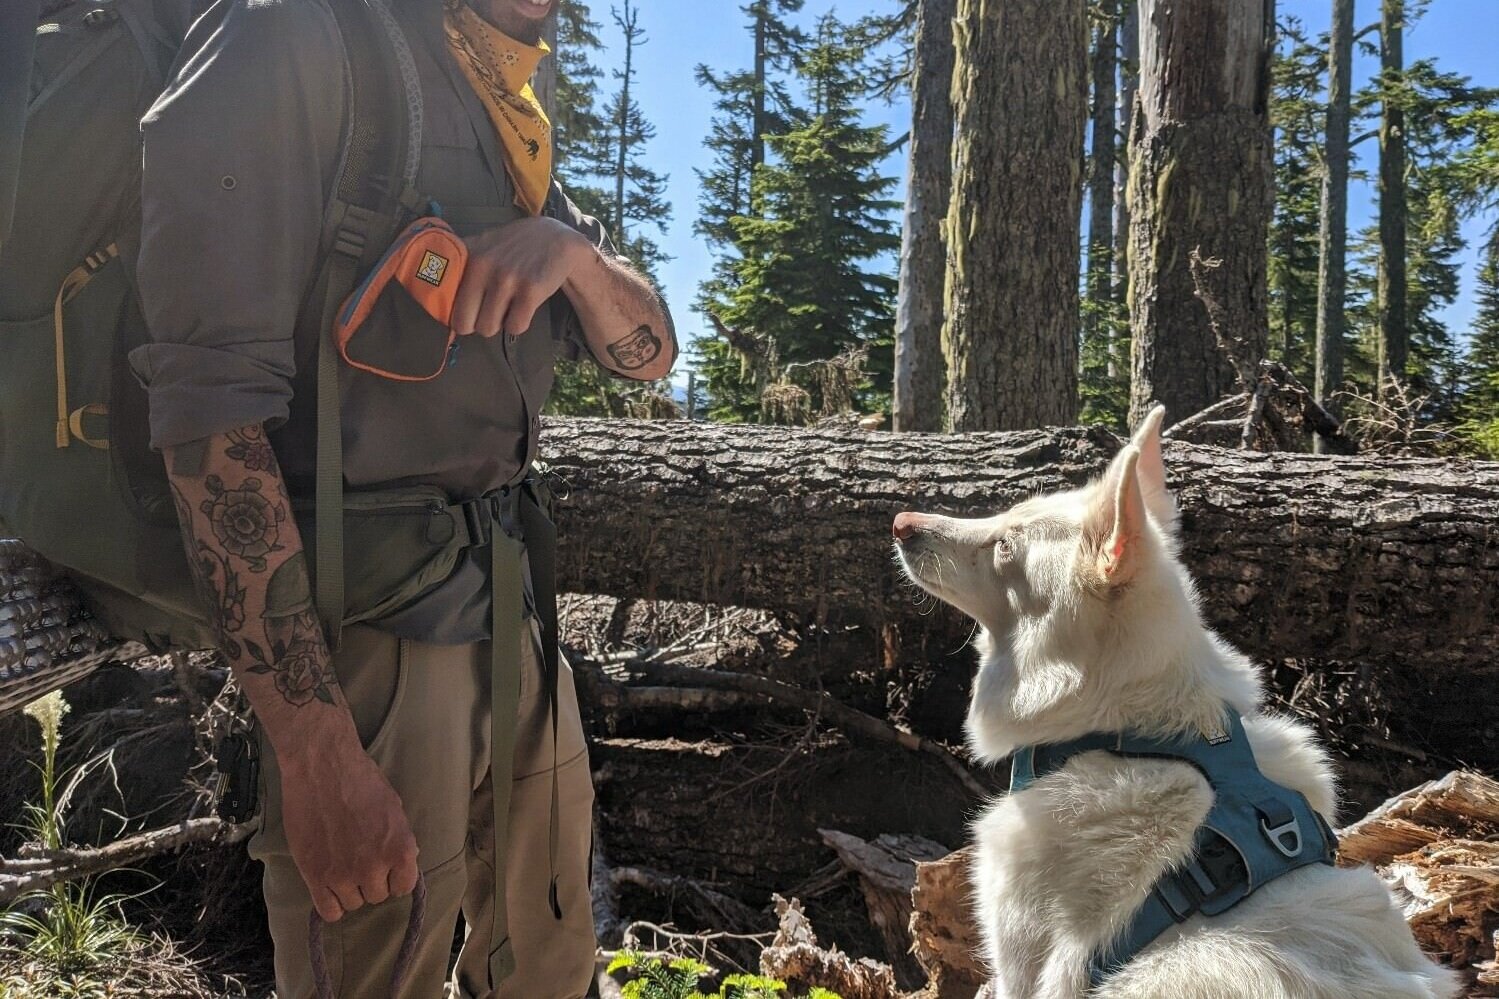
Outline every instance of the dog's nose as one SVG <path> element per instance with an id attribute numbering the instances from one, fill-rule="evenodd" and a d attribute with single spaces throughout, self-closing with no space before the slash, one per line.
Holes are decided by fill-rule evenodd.
<path id="1" fill-rule="evenodd" d="M 892 536 L 899 541 L 906 541 L 920 529 L 921 515 L 916 513 L 902 512 L 896 516 L 892 528 Z"/>

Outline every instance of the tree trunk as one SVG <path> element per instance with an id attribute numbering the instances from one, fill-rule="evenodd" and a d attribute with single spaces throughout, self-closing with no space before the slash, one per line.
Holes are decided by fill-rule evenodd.
<path id="1" fill-rule="evenodd" d="M 1084 318 L 1084 337 L 1097 337 L 1106 326 L 1105 319 L 1111 294 L 1114 206 L 1114 180 L 1116 140 L 1116 80 L 1119 24 L 1118 12 L 1119 0 L 1101 0 L 1098 13 L 1101 22 L 1095 28 L 1091 64 L 1092 93 L 1091 140 L 1089 184 L 1089 231 L 1088 236 L 1087 297 L 1091 306 Z"/>
<path id="2" fill-rule="evenodd" d="M 550 121 L 555 121 L 557 114 L 556 100 L 558 65 L 558 15 L 555 9 L 544 21 L 541 36 L 552 51 L 552 55 L 540 61 L 532 81 L 533 89 L 545 113 Z"/>
<path id="3" fill-rule="evenodd" d="M 1325 167 L 1321 193 L 1318 290 L 1314 398 L 1336 414 L 1337 404 L 1329 404 L 1329 397 L 1340 389 L 1343 381 L 1343 341 L 1345 322 L 1348 177 L 1350 160 L 1351 71 L 1355 0 L 1333 0 L 1329 53 L 1329 84 L 1326 129 Z M 1322 445 L 1320 438 L 1314 443 L 1320 452 Z"/>
<path id="4" fill-rule="evenodd" d="M 1086 116 L 1086 28 L 1083 0 L 960 0 L 955 28 L 955 129 L 953 193 L 948 216 L 947 318 L 942 336 L 948 371 L 948 420 L 951 430 L 998 430 L 1071 423 L 1077 412 L 1081 167 Z"/>
<path id="5" fill-rule="evenodd" d="M 919 0 L 912 82 L 912 116 L 896 322 L 893 429 L 897 431 L 940 431 L 944 427 L 943 394 L 945 380 L 941 336 L 946 257 L 942 228 L 950 197 L 953 114 L 950 92 L 954 59 L 952 25 L 957 0 Z"/>
<path id="6" fill-rule="evenodd" d="M 1134 119 L 1139 77 L 1139 13 L 1137 0 L 1123 0 L 1120 12 L 1120 94 L 1118 124 L 1121 135 L 1116 135 L 1116 152 L 1113 237 L 1113 294 L 1116 305 L 1127 306 L 1128 277 L 1128 235 L 1130 227 L 1130 214 L 1127 195 L 1130 145 L 1129 130 Z"/>
<path id="7" fill-rule="evenodd" d="M 855 623 L 896 630 L 911 649 L 925 636 L 934 654 L 959 647 L 970 628 L 953 614 L 918 605 L 890 561 L 890 521 L 903 508 L 975 515 L 1003 508 L 1036 493 L 1081 485 L 1102 471 L 1120 443 L 1098 428 L 939 437 L 763 427 L 559 419 L 547 422 L 542 449 L 559 483 L 560 579 L 572 591 L 764 607 L 831 624 Z M 1460 678 L 1466 683 L 1491 664 L 1499 620 L 1499 463 L 1247 453 L 1168 443 L 1168 467 L 1183 515 L 1183 555 L 1197 581 L 1208 622 L 1253 655 L 1471 666 Z"/>
<path id="8" fill-rule="evenodd" d="M 1196 0 L 1192 3 L 1140 0 L 1141 60 L 1140 105 L 1132 136 L 1131 179 L 1130 313 L 1134 340 L 1131 422 L 1140 421 L 1157 400 L 1177 419 L 1214 404 L 1235 385 L 1233 368 L 1219 350 L 1188 270 L 1191 252 L 1222 261 L 1221 280 L 1233 292 L 1221 302 L 1228 324 L 1227 334 L 1243 341 L 1246 353 L 1264 358 L 1267 332 L 1267 239 L 1271 211 L 1272 145 L 1267 113 L 1274 0 Z"/>
<path id="9" fill-rule="evenodd" d="M 1381 388 L 1390 377 L 1403 380 L 1406 374 L 1408 349 L 1406 263 L 1407 212 L 1405 178 L 1406 164 L 1404 112 L 1397 92 L 1403 81 L 1404 0 L 1384 0 L 1382 11 L 1382 112 L 1380 133 L 1379 218 L 1380 250 L 1378 276 L 1379 368 Z"/>

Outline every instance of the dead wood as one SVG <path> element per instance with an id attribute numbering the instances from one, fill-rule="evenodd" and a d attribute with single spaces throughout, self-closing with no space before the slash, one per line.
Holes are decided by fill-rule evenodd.
<path id="1" fill-rule="evenodd" d="M 982 942 L 972 911 L 973 892 L 970 874 L 972 847 L 951 853 L 935 861 L 917 864 L 910 929 L 916 958 L 929 979 L 922 999 L 973 999 L 987 978 L 980 961 Z"/>
<path id="2" fill-rule="evenodd" d="M 230 845 L 248 838 L 253 830 L 253 823 L 227 824 L 217 818 L 200 818 L 130 836 L 99 848 L 39 851 L 20 858 L 0 861 L 0 904 L 8 903 L 31 892 L 39 891 L 61 882 L 81 879 L 140 864 L 154 857 L 192 845 Z"/>
<path id="3" fill-rule="evenodd" d="M 825 692 L 805 689 L 756 675 L 698 668 L 660 662 L 638 661 L 629 667 L 648 682 L 681 689 L 680 702 L 683 707 L 708 703 L 715 692 L 733 692 L 765 699 L 800 709 L 852 736 L 898 746 L 936 758 L 974 794 L 981 797 L 990 793 L 964 762 L 945 746 L 845 704 Z M 569 656 L 574 665 L 596 674 L 587 681 L 589 688 L 617 705 L 626 706 L 635 696 L 632 691 L 654 689 L 630 687 L 606 676 L 600 677 L 601 670 L 578 656 Z M 649 698 L 655 705 L 670 704 L 671 697 L 656 694 Z"/>
<path id="4" fill-rule="evenodd" d="M 774 939 L 761 955 L 761 973 L 786 982 L 792 993 L 804 992 L 814 987 L 821 987 L 837 993 L 843 999 L 894 999 L 901 994 L 890 967 L 866 958 L 854 959 L 834 946 L 826 949 L 820 945 L 799 901 L 776 896 L 776 910 L 780 925 Z"/>
<path id="5" fill-rule="evenodd" d="M 927 977 L 911 952 L 912 891 L 916 883 L 917 862 L 936 860 L 949 852 L 946 847 L 920 836 L 884 834 L 871 841 L 836 830 L 819 829 L 822 838 L 837 854 L 841 863 L 857 875 L 864 895 L 870 921 L 883 939 L 886 958 L 902 987 L 912 989 L 921 985 Z"/>

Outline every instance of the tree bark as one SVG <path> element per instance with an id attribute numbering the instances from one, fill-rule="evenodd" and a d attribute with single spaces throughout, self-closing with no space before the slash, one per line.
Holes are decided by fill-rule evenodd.
<path id="1" fill-rule="evenodd" d="M 1347 223 L 1347 206 L 1350 153 L 1351 74 L 1355 0 L 1333 0 L 1329 50 L 1329 81 L 1323 178 L 1320 213 L 1318 296 L 1313 398 L 1336 414 L 1336 404 L 1329 405 L 1329 396 L 1340 389 L 1343 381 L 1343 340 L 1345 325 Z M 1314 446 L 1320 452 L 1323 446 L 1319 437 Z"/>
<path id="2" fill-rule="evenodd" d="M 996 511 L 1038 492 L 1079 486 L 1101 472 L 1121 444 L 1098 428 L 939 437 L 761 427 L 557 419 L 547 422 L 542 449 L 559 486 L 559 574 L 567 590 L 771 608 L 830 624 L 861 624 L 898 631 L 909 650 L 925 638 L 934 654 L 958 648 L 970 627 L 950 612 L 919 606 L 890 560 L 889 526 L 894 514 L 906 508 L 974 516 Z M 1234 452 L 1167 442 L 1168 473 L 1183 513 L 1183 555 L 1198 584 L 1207 621 L 1255 656 L 1381 661 L 1468 668 L 1464 683 L 1489 670 L 1499 629 L 1499 463 Z"/>
<path id="3" fill-rule="evenodd" d="M 1086 29 L 1083 0 L 960 0 L 955 28 L 953 192 L 948 217 L 947 319 L 942 338 L 947 365 L 948 426 L 957 431 L 1011 429 L 1071 423 L 1077 411 L 1081 169 L 1086 116 Z"/>
<path id="4" fill-rule="evenodd" d="M 942 232 L 951 193 L 952 170 L 953 112 L 950 94 L 954 61 L 952 23 L 957 0 L 918 0 L 912 92 L 912 121 L 908 157 L 908 180 L 900 262 L 896 326 L 893 429 L 897 431 L 939 431 L 944 427 L 943 400 L 945 377 L 941 337 L 946 255 Z"/>
<path id="5" fill-rule="evenodd" d="M 1403 53 L 1404 0 L 1383 0 L 1381 29 L 1382 111 L 1380 132 L 1379 217 L 1380 250 L 1377 282 L 1379 341 L 1379 374 L 1382 391 L 1387 379 L 1405 379 L 1408 351 L 1406 261 L 1407 226 L 1405 124 L 1400 91 L 1404 72 Z"/>
<path id="6" fill-rule="evenodd" d="M 538 66 L 532 82 L 534 92 L 549 120 L 555 121 L 557 112 L 556 99 L 558 65 L 558 14 L 555 8 L 543 23 L 541 38 L 548 45 L 552 52 L 551 56 L 542 60 Z"/>
<path id="7" fill-rule="evenodd" d="M 1084 337 L 1096 337 L 1105 326 L 1104 320 L 1111 297 L 1114 207 L 1114 176 L 1116 156 L 1116 81 L 1119 23 L 1119 0 L 1101 0 L 1098 11 L 1099 21 L 1095 28 L 1091 62 L 1092 87 L 1088 254 L 1086 281 L 1088 300 L 1092 307 L 1084 317 Z"/>
<path id="8" fill-rule="evenodd" d="M 1139 78 L 1139 13 L 1137 0 L 1122 0 L 1120 29 L 1120 93 L 1118 127 L 1122 135 L 1116 135 L 1116 152 L 1113 239 L 1113 292 L 1116 305 L 1126 306 L 1128 286 L 1128 235 L 1130 227 L 1130 213 L 1127 195 L 1131 124 L 1134 120 Z"/>
<path id="9" fill-rule="evenodd" d="M 1222 303 L 1235 335 L 1264 357 L 1267 332 L 1267 240 L 1271 209 L 1272 147 L 1267 111 L 1274 0 L 1198 0 L 1192 3 L 1140 0 L 1141 60 L 1140 100 L 1132 135 L 1131 178 L 1130 314 L 1134 340 L 1131 422 L 1138 422 L 1158 400 L 1178 419 L 1203 409 L 1231 390 L 1234 371 L 1218 349 L 1189 274 L 1189 254 L 1198 249 L 1204 259 L 1221 259 L 1223 280 L 1234 293 Z"/>

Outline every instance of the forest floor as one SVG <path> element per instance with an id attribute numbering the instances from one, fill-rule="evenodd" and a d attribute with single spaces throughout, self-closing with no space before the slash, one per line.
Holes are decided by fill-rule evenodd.
<path id="1" fill-rule="evenodd" d="M 851 736 L 801 708 L 727 690 L 684 697 L 679 688 L 648 687 L 652 694 L 617 699 L 637 663 L 656 662 L 775 678 L 957 748 L 974 655 L 969 649 L 885 669 L 880 637 L 860 629 L 834 633 L 775 620 L 764 613 L 681 604 L 572 596 L 564 598 L 564 641 L 577 670 L 598 794 L 598 870 L 607 881 L 603 944 L 614 948 L 628 925 L 641 921 L 685 934 L 731 933 L 699 944 L 720 968 L 753 967 L 765 935 L 775 930 L 772 894 L 801 898 L 820 938 L 855 956 L 887 957 L 857 880 L 841 866 L 819 830 L 835 830 L 870 839 L 887 832 L 918 836 L 950 849 L 960 847 L 980 800 L 943 760 L 890 743 Z M 203 719 L 222 715 L 223 672 L 205 655 L 185 669 L 162 658 L 139 668 L 112 665 L 69 688 L 61 760 L 71 766 L 107 750 L 112 762 L 82 783 L 70 804 L 68 830 L 73 841 L 93 844 L 211 812 L 211 736 Z M 0 998 L 266 996 L 271 988 L 270 945 L 260 901 L 258 867 L 236 846 L 190 848 L 99 879 L 92 891 L 125 895 L 124 910 L 140 934 L 106 990 L 42 980 L 45 970 L 0 947 Z M 1392 794 L 1461 767 L 1499 774 L 1499 731 L 1455 728 L 1422 708 L 1422 680 L 1396 670 L 1334 663 L 1284 662 L 1266 665 L 1275 703 L 1318 726 L 1342 767 L 1345 821 L 1362 815 Z M 33 768 L 13 764 L 0 773 L 0 815 L 16 815 L 37 793 Z M 39 739 L 29 718 L 0 717 L 0 745 L 23 746 L 34 760 Z M 0 855 L 15 856 L 21 833 L 0 829 Z M 999 790 L 999 774 L 975 772 L 983 787 Z"/>

